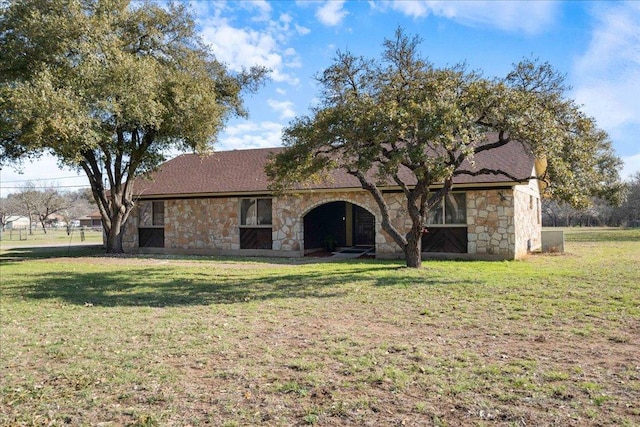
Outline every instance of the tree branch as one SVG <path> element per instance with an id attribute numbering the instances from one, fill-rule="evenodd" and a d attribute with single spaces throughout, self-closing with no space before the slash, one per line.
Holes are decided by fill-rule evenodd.
<path id="1" fill-rule="evenodd" d="M 382 227 L 403 250 L 406 246 L 407 242 L 406 237 L 399 233 L 397 229 L 391 224 L 388 206 L 381 192 L 377 186 L 369 182 L 361 171 L 350 171 L 349 173 L 356 177 L 360 181 L 362 188 L 368 191 L 373 197 L 381 211 L 382 219 L 381 223 Z"/>

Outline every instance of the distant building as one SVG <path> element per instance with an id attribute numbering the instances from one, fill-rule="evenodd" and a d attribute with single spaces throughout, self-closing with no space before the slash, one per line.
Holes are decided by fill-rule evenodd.
<path id="1" fill-rule="evenodd" d="M 99 212 L 95 212 L 88 215 L 78 218 L 79 224 L 80 227 L 95 228 L 102 228 L 102 220 L 101 216 Z"/>
<path id="2" fill-rule="evenodd" d="M 24 229 L 29 228 L 30 224 L 29 218 L 25 216 L 14 215 L 9 217 L 8 218 L 5 225 L 5 229 Z"/>

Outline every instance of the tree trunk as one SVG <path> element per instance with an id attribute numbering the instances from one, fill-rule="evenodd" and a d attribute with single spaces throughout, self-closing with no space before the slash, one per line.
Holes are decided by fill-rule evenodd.
<path id="1" fill-rule="evenodd" d="M 412 268 L 421 268 L 422 266 L 421 253 L 419 247 L 414 244 L 413 245 L 407 244 L 404 251 L 405 255 L 406 263 L 407 267 Z"/>
<path id="2" fill-rule="evenodd" d="M 126 219 L 130 210 L 123 205 L 118 210 L 117 208 L 109 212 L 111 216 L 109 223 L 109 226 L 105 227 L 106 239 L 106 254 L 120 254 L 124 253 L 123 242 L 123 230 Z M 105 223 L 104 218 L 102 223 Z"/>
<path id="3" fill-rule="evenodd" d="M 422 266 L 421 246 L 422 231 L 420 226 L 420 230 L 412 229 L 407 235 L 407 243 L 404 247 L 404 251 L 406 262 L 407 267 L 414 268 L 421 268 Z"/>
<path id="4" fill-rule="evenodd" d="M 124 253 L 123 242 L 123 235 L 121 227 L 111 227 L 106 234 L 106 254 L 120 254 Z"/>

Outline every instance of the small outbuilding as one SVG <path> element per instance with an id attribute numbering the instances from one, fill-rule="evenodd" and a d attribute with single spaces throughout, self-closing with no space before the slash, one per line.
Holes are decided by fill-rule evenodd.
<path id="1" fill-rule="evenodd" d="M 99 212 L 94 212 L 90 214 L 79 218 L 78 219 L 80 227 L 93 228 L 97 229 L 102 227 L 102 218 Z"/>

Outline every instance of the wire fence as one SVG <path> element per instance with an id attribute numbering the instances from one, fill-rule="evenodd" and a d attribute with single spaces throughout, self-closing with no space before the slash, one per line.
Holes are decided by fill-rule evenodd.
<path id="1" fill-rule="evenodd" d="M 30 229 L 26 227 L 20 228 L 7 228 L 0 231 L 0 241 L 16 243 L 23 242 L 35 242 L 44 244 L 51 243 L 61 243 L 94 242 L 98 243 L 102 241 L 103 231 L 101 227 L 66 227 L 48 228 L 34 227 Z"/>

